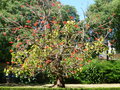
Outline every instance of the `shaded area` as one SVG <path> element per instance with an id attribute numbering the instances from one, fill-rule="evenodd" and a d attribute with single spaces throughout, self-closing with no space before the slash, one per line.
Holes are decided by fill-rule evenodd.
<path id="1" fill-rule="evenodd" d="M 11 47 L 11 45 L 7 39 L 7 37 L 0 35 L 0 83 L 5 83 L 6 81 L 6 76 L 4 74 L 4 68 L 6 68 L 7 64 L 12 64 L 10 63 L 11 61 L 11 55 L 9 51 L 10 51 Z M 10 81 L 11 81 L 11 80 L 10 79 Z"/>

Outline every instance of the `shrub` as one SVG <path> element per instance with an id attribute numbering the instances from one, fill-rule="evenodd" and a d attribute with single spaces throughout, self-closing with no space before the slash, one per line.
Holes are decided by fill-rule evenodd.
<path id="1" fill-rule="evenodd" d="M 120 83 L 120 67 L 119 69 L 120 65 L 120 60 L 114 61 L 110 61 L 102 60 L 104 61 L 98 60 L 100 61 L 96 60 L 94 60 L 88 65 L 84 66 L 82 72 L 77 73 L 74 77 L 76 79 L 80 81 L 78 82 L 85 83 L 93 83 L 91 84 L 96 83 Z"/>

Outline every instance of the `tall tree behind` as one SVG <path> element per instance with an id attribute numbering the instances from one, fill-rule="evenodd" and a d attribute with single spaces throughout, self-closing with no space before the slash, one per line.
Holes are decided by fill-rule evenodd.
<path id="1" fill-rule="evenodd" d="M 120 46 L 119 48 L 120 44 L 120 38 L 119 40 L 120 36 L 120 27 L 119 29 L 120 23 L 120 0 L 95 0 L 95 3 L 90 6 L 87 11 L 87 13 L 86 13 L 89 19 L 89 20 L 93 20 L 95 22 L 93 23 L 97 25 L 94 26 L 99 26 L 100 24 L 100 23 L 103 24 L 107 23 L 107 22 L 111 20 L 109 19 L 112 19 L 110 23 L 106 25 L 108 26 L 107 27 L 111 28 L 109 31 L 113 30 L 114 32 L 109 34 L 108 37 L 109 39 L 113 39 L 115 40 L 110 43 L 116 42 L 114 43 L 114 47 L 115 46 L 117 51 L 120 52 Z M 99 25 L 98 24 L 97 22 L 100 22 Z"/>

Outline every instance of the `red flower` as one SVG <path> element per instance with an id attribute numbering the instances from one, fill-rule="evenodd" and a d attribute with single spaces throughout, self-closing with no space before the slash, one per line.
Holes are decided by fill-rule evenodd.
<path id="1" fill-rule="evenodd" d="M 112 29 L 109 29 L 109 32 L 112 32 Z"/>
<path id="2" fill-rule="evenodd" d="M 29 20 L 25 21 L 28 23 L 31 23 L 31 21 Z"/>
<path id="3" fill-rule="evenodd" d="M 19 42 L 18 45 L 22 45 L 22 42 Z"/>
<path id="4" fill-rule="evenodd" d="M 12 44 L 15 43 L 11 41 L 8 43 Z"/>
<path id="5" fill-rule="evenodd" d="M 6 64 L 10 64 L 10 62 L 6 62 Z"/>
<path id="6" fill-rule="evenodd" d="M 17 38 L 18 42 L 20 39 L 21 38 Z"/>
<path id="7" fill-rule="evenodd" d="M 11 63 L 14 64 L 16 62 L 12 61 Z"/>
<path id="8" fill-rule="evenodd" d="M 89 27 L 90 25 L 91 24 L 87 24 L 85 25 Z"/>
<path id="9" fill-rule="evenodd" d="M 6 36 L 6 32 L 3 32 L 3 35 Z"/>
<path id="10" fill-rule="evenodd" d="M 83 61 L 83 58 L 79 58 L 79 60 Z"/>
<path id="11" fill-rule="evenodd" d="M 33 28 L 31 26 L 27 26 L 29 28 Z"/>
<path id="12" fill-rule="evenodd" d="M 58 8 L 61 8 L 59 5 Z"/>
<path id="13" fill-rule="evenodd" d="M 97 38 L 95 38 L 95 40 L 100 40 Z"/>
<path id="14" fill-rule="evenodd" d="M 97 34 L 98 34 L 98 32 L 94 32 Z"/>
<path id="15" fill-rule="evenodd" d="M 12 49 L 8 52 L 12 53 L 14 51 Z"/>
<path id="16" fill-rule="evenodd" d="M 46 23 L 44 22 L 46 21 L 41 21 L 42 24 Z"/>
<path id="17" fill-rule="evenodd" d="M 12 30 L 20 30 L 20 28 L 12 28 Z"/>
<path id="18" fill-rule="evenodd" d="M 25 6 L 23 5 L 19 6 L 22 8 Z"/>
<path id="19" fill-rule="evenodd" d="M 79 33 L 79 34 L 84 32 L 81 31 L 76 32 Z"/>
<path id="20" fill-rule="evenodd" d="M 54 21 L 50 21 L 54 24 L 58 23 L 55 21 Z"/>
<path id="21" fill-rule="evenodd" d="M 90 25 L 88 24 L 86 24 L 86 28 L 89 29 L 90 27 Z"/>
<path id="22" fill-rule="evenodd" d="M 51 60 L 47 60 L 46 63 L 47 64 L 51 63 L 53 61 Z"/>
<path id="23" fill-rule="evenodd" d="M 45 37 L 45 34 L 42 34 L 42 37 Z"/>
<path id="24" fill-rule="evenodd" d="M 34 28 L 33 33 L 37 33 L 37 30 L 35 29 Z"/>
<path id="25" fill-rule="evenodd" d="M 51 17 L 54 19 L 56 19 L 56 17 Z"/>
<path id="26" fill-rule="evenodd" d="M 79 26 L 78 25 L 74 25 L 75 28 L 79 28 Z"/>
<path id="27" fill-rule="evenodd" d="M 80 60 L 78 59 L 80 58 L 76 57 L 77 60 Z"/>
<path id="28" fill-rule="evenodd" d="M 60 4 L 62 3 L 58 1 L 55 3 Z"/>
<path id="29" fill-rule="evenodd" d="M 75 51 L 74 51 L 70 54 L 73 55 L 75 54 Z"/>
<path id="30" fill-rule="evenodd" d="M 38 65 L 37 67 L 42 68 L 43 66 L 42 65 Z"/>
<path id="31" fill-rule="evenodd" d="M 34 33 L 32 33 L 32 36 L 36 36 L 36 34 Z"/>
<path id="32" fill-rule="evenodd" d="M 47 24 L 46 27 L 48 29 L 50 29 L 50 24 Z"/>
<path id="33" fill-rule="evenodd" d="M 77 72 L 75 71 L 69 71 L 73 74 L 75 74 Z"/>
<path id="34" fill-rule="evenodd" d="M 64 59 L 62 60 L 66 61 L 68 60 Z"/>
<path id="35" fill-rule="evenodd" d="M 59 42 L 59 45 L 63 45 L 64 43 L 65 42 L 61 42 L 60 44 Z"/>
<path id="36" fill-rule="evenodd" d="M 63 21 L 63 24 L 66 24 L 67 22 L 68 21 Z"/>
<path id="37" fill-rule="evenodd" d="M 60 33 L 64 33 L 64 31 L 60 31 Z"/>
<path id="38" fill-rule="evenodd" d="M 91 60 L 88 60 L 88 62 L 91 62 Z"/>
<path id="39" fill-rule="evenodd" d="M 31 40 L 26 40 L 27 45 L 30 41 Z"/>
<path id="40" fill-rule="evenodd" d="M 104 27 L 99 27 L 102 29 L 104 29 Z"/>
<path id="41" fill-rule="evenodd" d="M 74 49 L 74 52 L 78 52 L 78 50 L 76 49 Z"/>
<path id="42" fill-rule="evenodd" d="M 83 61 L 83 58 L 76 57 L 76 60 L 80 60 Z"/>
<path id="43" fill-rule="evenodd" d="M 54 8 L 55 4 L 54 3 L 51 4 Z"/>
<path id="44" fill-rule="evenodd" d="M 16 45 L 16 48 L 19 48 L 19 45 Z"/>
<path id="45" fill-rule="evenodd" d="M 75 57 L 71 55 L 70 57 L 72 58 Z"/>
<path id="46" fill-rule="evenodd" d="M 50 47 L 48 46 L 43 47 L 46 49 Z"/>
<path id="47" fill-rule="evenodd" d="M 84 49 L 83 51 L 88 51 L 88 49 Z"/>
<path id="48" fill-rule="evenodd" d="M 80 64 L 81 68 L 83 65 L 84 64 Z"/>
<path id="49" fill-rule="evenodd" d="M 36 22 L 35 21 L 34 26 L 37 26 L 38 24 L 38 22 Z"/>
<path id="50" fill-rule="evenodd" d="M 25 25 L 24 28 L 25 26 L 25 28 L 29 26 Z"/>
<path id="51" fill-rule="evenodd" d="M 79 48 L 80 47 L 84 46 L 82 44 L 78 44 Z"/>
<path id="52" fill-rule="evenodd" d="M 90 37 L 87 38 L 90 39 Z"/>
<path id="53" fill-rule="evenodd" d="M 70 19 L 74 19 L 74 17 L 73 16 L 69 16 Z"/>

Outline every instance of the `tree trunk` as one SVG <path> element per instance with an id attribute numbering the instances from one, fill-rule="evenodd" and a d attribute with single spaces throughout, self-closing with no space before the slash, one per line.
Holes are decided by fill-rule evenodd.
<path id="1" fill-rule="evenodd" d="M 63 67 L 64 66 L 60 65 L 61 59 L 62 61 L 62 56 L 59 56 L 59 58 L 57 53 L 55 57 L 56 59 L 55 65 L 56 71 L 56 75 L 55 73 L 56 77 L 56 81 L 55 81 L 53 86 L 51 87 L 58 87 L 65 88 L 65 85 L 63 75 Z"/>
<path id="2" fill-rule="evenodd" d="M 107 58 L 105 59 L 109 60 L 108 49 L 107 52 Z"/>
<path id="3" fill-rule="evenodd" d="M 55 79 L 57 80 L 56 83 L 57 87 L 63 87 L 64 89 L 65 85 L 65 84 L 62 76 L 59 76 Z"/>
<path id="4" fill-rule="evenodd" d="M 63 78 L 63 76 L 57 76 L 56 81 L 55 81 L 53 86 L 51 87 L 55 87 L 58 88 L 56 87 L 65 88 L 65 84 Z"/>

